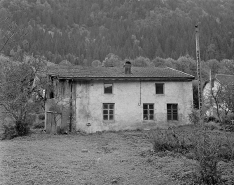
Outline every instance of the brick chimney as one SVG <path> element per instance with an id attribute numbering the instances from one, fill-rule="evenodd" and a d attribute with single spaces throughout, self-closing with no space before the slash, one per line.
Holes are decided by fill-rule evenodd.
<path id="1" fill-rule="evenodd" d="M 124 66 L 125 68 L 125 74 L 131 74 L 131 62 L 130 61 L 126 61 Z"/>

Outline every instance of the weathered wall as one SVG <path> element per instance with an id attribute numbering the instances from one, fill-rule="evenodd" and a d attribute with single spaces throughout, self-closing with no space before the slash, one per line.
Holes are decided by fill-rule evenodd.
<path id="1" fill-rule="evenodd" d="M 58 125 L 64 130 L 69 130 L 71 112 L 72 110 L 72 130 L 73 128 L 74 130 L 76 122 L 75 124 L 76 117 L 75 114 L 76 113 L 75 109 L 76 105 L 75 107 L 76 100 L 75 102 L 76 92 L 76 85 L 72 83 L 74 82 L 68 81 L 57 81 L 55 85 L 54 83 L 55 89 L 54 94 L 55 92 L 55 97 L 51 99 L 47 99 L 45 106 L 45 121 L 46 119 L 47 121 L 47 116 L 46 112 L 49 111 L 61 113 L 62 115 L 61 125 Z M 71 110 L 70 104 L 71 92 L 72 94 L 72 108 Z M 71 89 L 71 83 L 72 85 L 72 92 Z M 45 129 L 46 127 L 46 121 L 45 122 Z"/>
<path id="2" fill-rule="evenodd" d="M 159 95 L 155 94 L 155 82 L 141 82 L 141 101 L 140 98 L 140 82 L 123 82 L 119 81 L 113 83 L 113 94 L 104 94 L 103 82 L 93 81 L 89 82 L 76 82 L 76 128 L 77 130 L 81 129 L 87 132 L 93 132 L 105 130 L 116 130 L 127 129 L 146 128 L 165 127 L 185 124 L 189 124 L 188 115 L 190 112 L 193 100 L 192 93 L 192 82 L 166 82 L 164 87 L 165 91 L 165 95 Z M 103 103 L 115 103 L 115 122 L 107 122 L 103 121 L 102 107 Z M 178 103 L 178 109 L 179 121 L 167 121 L 167 103 Z M 154 103 L 154 114 L 155 119 L 152 121 L 143 121 L 143 103 Z M 86 124 L 88 123 L 92 125 L 88 127 Z"/>

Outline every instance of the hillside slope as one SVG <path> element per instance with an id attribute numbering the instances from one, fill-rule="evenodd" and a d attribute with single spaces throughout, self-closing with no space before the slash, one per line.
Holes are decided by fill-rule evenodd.
<path id="1" fill-rule="evenodd" d="M 27 29 L 27 35 L 21 39 L 20 43 L 21 47 L 31 54 L 43 55 L 52 62 L 57 63 L 66 58 L 74 64 L 83 64 L 84 58 L 90 63 L 94 60 L 102 60 L 110 53 L 114 53 L 123 59 L 128 58 L 135 58 L 139 56 L 147 57 L 152 60 L 156 57 L 168 58 L 169 57 L 176 59 L 187 54 L 195 58 L 195 50 L 194 27 L 200 21 L 201 39 L 200 38 L 201 53 L 201 59 L 206 60 L 215 58 L 220 61 L 225 58 L 230 59 L 234 58 L 234 0 L 137 0 L 30 0 L 0 0 L 0 13 L 1 17 L 8 16 L 21 27 Z M 17 51 L 17 45 L 11 45 L 14 46 L 14 52 L 11 47 L 4 48 L 4 54 L 9 55 Z M 1 25 L 2 33 L 6 28 L 2 23 Z"/>

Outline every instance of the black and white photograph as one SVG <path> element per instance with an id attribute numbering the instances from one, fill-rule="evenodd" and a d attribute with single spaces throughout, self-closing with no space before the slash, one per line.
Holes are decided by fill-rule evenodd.
<path id="1" fill-rule="evenodd" d="M 0 185 L 234 185 L 234 0 L 0 0 Z"/>

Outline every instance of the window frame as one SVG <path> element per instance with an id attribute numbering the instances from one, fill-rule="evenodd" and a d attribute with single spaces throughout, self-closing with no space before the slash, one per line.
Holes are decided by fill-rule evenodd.
<path id="1" fill-rule="evenodd" d="M 167 103 L 167 121 L 177 121 L 179 120 L 178 111 L 178 103 Z M 172 106 L 176 106 L 176 108 L 175 108 Z"/>
<path id="2" fill-rule="evenodd" d="M 165 83 L 155 83 L 155 94 L 158 95 L 164 95 L 165 93 Z M 162 85 L 163 87 L 162 86 L 163 93 L 157 93 L 157 85 Z"/>
<path id="3" fill-rule="evenodd" d="M 103 103 L 102 106 L 102 120 L 105 122 L 114 122 L 115 120 L 115 103 Z M 114 119 L 110 119 L 110 116 L 114 117 L 112 118 Z M 113 108 L 110 108 L 111 105 L 113 105 Z M 104 118 L 104 116 L 107 116 L 107 119 Z M 106 105 L 107 105 L 107 108 L 103 107 Z M 104 111 L 107 111 L 107 113 L 104 113 Z M 114 113 L 109 113 L 112 111 Z"/>
<path id="4" fill-rule="evenodd" d="M 103 88 L 104 94 L 113 94 L 113 83 L 109 82 L 105 82 L 103 85 Z M 107 84 L 111 84 L 111 93 L 105 92 L 105 85 Z"/>
<path id="5" fill-rule="evenodd" d="M 154 107 L 154 103 L 143 103 L 143 121 L 151 121 L 155 119 L 154 112 L 155 114 Z M 147 119 L 145 119 L 145 115 L 147 115 Z M 153 111 L 153 113 L 152 114 L 149 112 Z M 153 106 L 153 108 L 150 108 L 150 106 Z M 147 114 L 145 114 L 145 111 L 147 111 Z M 145 106 L 147 106 L 146 110 L 145 107 Z M 152 115 L 152 119 L 151 117 Z"/>

